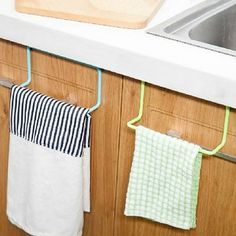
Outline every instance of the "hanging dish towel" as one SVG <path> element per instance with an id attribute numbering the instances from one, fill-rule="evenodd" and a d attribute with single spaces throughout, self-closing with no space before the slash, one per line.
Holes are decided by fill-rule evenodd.
<path id="1" fill-rule="evenodd" d="M 89 137 L 90 117 L 88 109 L 74 106 L 54 99 L 22 87 L 14 86 L 11 93 L 10 142 L 8 177 L 7 208 L 7 214 L 10 221 L 30 234 L 37 236 L 78 236 L 82 235 L 83 220 L 83 212 L 84 208 L 89 206 L 88 192 L 88 180 L 82 171 L 88 169 L 88 162 L 89 158 L 88 154 L 84 153 L 84 149 L 89 148 Z"/>
<path id="2" fill-rule="evenodd" d="M 196 228 L 196 212 L 198 192 L 201 163 L 202 156 L 199 153 L 200 147 L 182 140 L 167 136 L 141 126 L 138 126 L 136 132 L 135 151 L 131 170 L 125 209 L 125 215 L 130 216 L 137 216 L 142 217 L 183 229 Z"/>

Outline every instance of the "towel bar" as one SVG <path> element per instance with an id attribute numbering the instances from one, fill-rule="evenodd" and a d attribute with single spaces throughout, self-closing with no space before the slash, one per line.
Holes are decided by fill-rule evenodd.
<path id="1" fill-rule="evenodd" d="M 213 156 L 224 159 L 231 162 L 236 163 L 236 156 L 230 155 L 231 154 L 227 154 L 220 152 L 218 152 Z M 181 138 L 180 132 L 179 134 L 178 132 L 174 130 L 171 130 L 167 132 L 167 135 L 170 136 L 177 138 Z M 211 150 L 205 147 L 201 146 L 201 148 L 205 150 L 209 151 Z"/>
<path id="2" fill-rule="evenodd" d="M 11 89 L 14 84 L 10 79 L 2 77 L 0 77 L 0 86 L 1 86 Z"/>
<path id="3" fill-rule="evenodd" d="M 234 156 L 224 153 L 219 152 L 224 146 L 226 144 L 228 127 L 229 125 L 229 120 L 230 108 L 228 107 L 226 107 L 225 118 L 224 125 L 223 136 L 221 142 L 217 147 L 212 150 L 211 150 L 207 148 L 201 147 L 200 152 L 203 154 L 211 156 L 215 156 L 232 162 L 236 163 L 236 156 Z M 141 119 L 143 115 L 144 100 L 145 90 L 145 82 L 143 81 L 141 81 L 140 96 L 140 100 L 139 113 L 137 117 L 129 121 L 127 124 L 128 127 L 133 130 L 136 130 L 137 127 L 133 124 L 135 123 L 141 120 Z"/>

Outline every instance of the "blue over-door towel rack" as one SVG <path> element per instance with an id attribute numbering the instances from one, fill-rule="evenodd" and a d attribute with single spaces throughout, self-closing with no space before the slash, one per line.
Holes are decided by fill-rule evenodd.
<path id="1" fill-rule="evenodd" d="M 90 113 L 96 110 L 101 106 L 102 100 L 102 70 L 99 68 L 95 66 L 86 64 L 85 63 L 77 62 L 84 65 L 97 70 L 97 76 L 98 74 L 97 83 L 97 99 L 96 104 L 89 109 L 89 113 Z M 32 75 L 31 56 L 31 48 L 29 47 L 27 47 L 27 80 L 20 85 L 20 86 L 24 87 L 29 85 L 32 81 Z M 10 88 L 15 84 L 10 80 L 9 79 L 0 77 L 0 85 L 5 87 Z M 68 58 L 63 58 L 66 59 Z"/>

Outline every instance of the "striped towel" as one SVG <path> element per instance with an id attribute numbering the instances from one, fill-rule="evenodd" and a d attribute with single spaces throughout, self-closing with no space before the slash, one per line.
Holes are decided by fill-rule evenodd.
<path id="1" fill-rule="evenodd" d="M 90 122 L 91 118 L 88 109 L 74 106 L 49 97 L 22 87 L 14 86 L 11 93 L 10 138 L 8 177 L 7 210 L 7 214 L 10 221 L 30 234 L 40 236 L 82 236 L 83 220 L 83 210 L 89 211 L 89 158 Z"/>
<path id="2" fill-rule="evenodd" d="M 183 229 L 196 228 L 196 211 L 201 162 L 202 157 L 199 153 L 200 147 L 182 140 L 167 136 L 141 126 L 138 126 L 136 132 L 135 151 L 131 170 L 125 209 L 125 215 L 130 216 L 137 216 L 142 217 Z"/>

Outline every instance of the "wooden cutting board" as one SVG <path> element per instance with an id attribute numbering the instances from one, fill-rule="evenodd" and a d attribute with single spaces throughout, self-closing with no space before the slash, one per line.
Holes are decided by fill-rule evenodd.
<path id="1" fill-rule="evenodd" d="M 158 10 L 164 0 L 15 0 L 16 6 L 16 10 L 19 12 L 52 17 L 85 22 L 106 25 L 128 28 L 144 28 L 150 20 L 155 14 Z"/>

